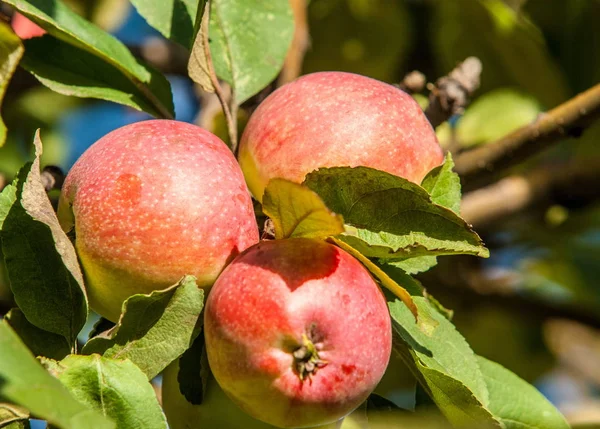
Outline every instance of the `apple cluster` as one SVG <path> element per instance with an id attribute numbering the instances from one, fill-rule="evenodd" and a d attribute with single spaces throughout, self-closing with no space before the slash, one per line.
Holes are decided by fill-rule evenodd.
<path id="1" fill-rule="evenodd" d="M 57 210 L 63 230 L 71 232 L 84 271 L 89 304 L 98 314 L 117 323 L 125 300 L 131 295 L 166 288 L 190 273 L 208 294 L 204 310 L 205 345 L 212 374 L 206 398 L 218 398 L 217 404 L 187 407 L 194 426 L 176 425 L 183 415 L 175 372 L 170 366 L 165 373 L 163 397 L 165 411 L 173 427 L 214 427 L 201 421 L 226 422 L 248 415 L 255 419 L 219 427 L 315 427 L 335 423 L 358 407 L 371 393 L 386 370 L 391 351 L 391 323 L 385 299 L 376 282 L 362 264 L 340 248 L 321 240 L 302 238 L 260 241 L 251 195 L 260 202 L 268 181 L 278 177 L 301 183 L 306 175 L 319 167 L 368 166 L 418 182 L 444 159 L 434 133 L 417 103 L 400 89 L 372 79 L 347 73 L 333 72 L 307 75 L 273 92 L 254 112 L 242 136 L 238 160 L 218 137 L 195 125 L 169 120 L 154 120 L 135 123 L 109 133 L 89 148 L 68 173 Z"/>

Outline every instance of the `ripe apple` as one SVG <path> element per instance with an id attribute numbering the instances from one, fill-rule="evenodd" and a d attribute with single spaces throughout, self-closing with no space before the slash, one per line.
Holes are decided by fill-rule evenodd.
<path id="1" fill-rule="evenodd" d="M 136 293 L 146 293 L 175 284 L 185 273 L 196 276 L 200 287 L 210 286 L 228 262 L 240 252 L 258 241 L 258 232 L 250 196 L 238 164 L 229 149 L 219 138 L 198 126 L 171 120 L 150 120 L 124 126 L 104 136 L 90 147 L 73 166 L 65 181 L 59 203 L 58 216 L 64 231 L 75 229 L 75 246 L 85 274 L 86 288 L 92 309 L 111 321 L 118 321 L 123 300 Z"/>
<path id="2" fill-rule="evenodd" d="M 28 18 L 18 12 L 15 12 L 12 19 L 11 24 L 13 30 L 17 36 L 23 40 L 43 36 L 47 32 Z"/>
<path id="3" fill-rule="evenodd" d="M 337 247 L 318 240 L 296 238 L 261 242 L 238 256 L 222 273 L 209 294 L 205 308 L 205 337 L 209 363 L 215 378 L 221 387 L 242 409 L 255 418 L 278 427 L 309 427 L 332 423 L 347 415 L 360 405 L 374 389 L 385 371 L 391 353 L 391 322 L 384 296 L 368 272 L 357 260 Z"/>
<path id="4" fill-rule="evenodd" d="M 191 429 L 216 428 L 231 429 L 235 428 L 252 429 L 276 429 L 276 427 L 253 418 L 239 408 L 222 390 L 211 374 L 209 374 L 202 403 L 198 405 L 190 404 L 180 391 L 177 376 L 179 369 L 179 360 L 175 360 L 162 372 L 162 402 L 163 410 L 167 418 L 170 429 Z M 339 422 L 316 427 L 315 429 L 363 429 L 367 426 L 362 424 L 360 415 L 356 416 L 352 414 L 344 418 L 340 427 Z"/>
<path id="5" fill-rule="evenodd" d="M 261 199 L 268 180 L 278 177 L 301 183 L 306 174 L 321 167 L 350 166 L 365 166 L 388 172 L 419 184 L 430 170 L 443 162 L 443 153 L 432 128 L 417 102 L 409 95 L 396 87 L 361 75 L 339 72 L 321 72 L 307 75 L 279 88 L 263 101 L 252 115 L 241 138 L 238 158 L 250 190 L 256 199 Z"/>

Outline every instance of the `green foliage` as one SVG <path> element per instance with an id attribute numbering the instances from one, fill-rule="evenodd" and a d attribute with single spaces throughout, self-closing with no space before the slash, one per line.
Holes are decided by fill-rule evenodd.
<path id="1" fill-rule="evenodd" d="M 152 386 L 148 382 L 146 376 L 135 364 L 128 360 L 116 360 L 94 355 L 89 356 L 69 355 L 51 370 L 77 400 L 86 405 L 91 409 L 108 417 L 120 428 L 143 429 L 167 429 L 166 419 L 162 411 Z"/>
<path id="2" fill-rule="evenodd" d="M 477 360 L 485 379 L 489 394 L 489 408 L 506 429 L 536 428 L 543 429 L 569 429 L 568 425 L 564 418 L 548 400 L 532 386 L 499 364 L 478 356 Z"/>
<path id="3" fill-rule="evenodd" d="M 448 208 L 458 215 L 460 215 L 461 185 L 459 176 L 453 171 L 454 165 L 450 151 L 446 156 L 444 163 L 430 171 L 420 184 L 430 195 L 432 203 Z"/>
<path id="4" fill-rule="evenodd" d="M 307 175 L 304 184 L 318 194 L 330 209 L 343 216 L 345 221 L 350 227 L 339 238 L 369 257 L 404 259 L 412 257 L 462 253 L 488 257 L 488 252 L 478 235 L 459 217 L 451 210 L 433 203 L 428 193 L 422 188 L 404 179 L 390 174 L 365 167 L 350 168 L 346 167 L 323 168 Z"/>
<path id="5" fill-rule="evenodd" d="M 36 159 L 24 167 L 19 174 L 15 187 L 15 200 L 9 209 L 7 203 L 12 199 L 12 188 L 3 194 L 1 214 L 6 213 L 0 233 L 6 266 L 15 300 L 29 322 L 39 328 L 65 337 L 73 348 L 78 333 L 84 324 L 87 316 L 87 302 L 83 286 L 83 279 L 74 248 L 61 228 L 41 180 L 39 160 L 42 150 L 38 134 L 35 141 L 36 151 Z"/>
<path id="6" fill-rule="evenodd" d="M 193 276 L 186 276 L 177 284 L 167 289 L 146 295 L 133 295 L 124 302 L 124 309 L 118 324 L 112 329 L 93 338 L 84 346 L 82 353 L 87 354 L 97 353 L 109 358 L 118 359 L 129 359 L 145 373 L 148 379 L 154 378 L 170 363 L 186 351 L 198 334 L 201 320 L 200 315 L 203 307 L 204 291 L 199 289 Z"/>
<path id="7" fill-rule="evenodd" d="M 9 404 L 0 402 L 0 427 L 7 429 L 30 429 L 29 420 L 29 413 L 25 410 L 19 407 Z"/>
<path id="8" fill-rule="evenodd" d="M 59 40 L 81 50 L 86 51 L 93 56 L 106 63 L 103 69 L 114 68 L 110 76 L 120 73 L 140 90 L 146 99 L 146 105 L 151 107 L 149 113 L 164 117 L 173 117 L 174 113 L 169 83 L 162 75 L 156 72 L 133 57 L 129 50 L 118 40 L 75 13 L 60 0 L 32 0 L 28 1 L 18 0 L 8 0 L 7 2 Z M 82 65 L 77 62 L 77 56 L 63 66 L 62 73 L 57 73 L 50 62 L 48 70 L 44 70 L 44 63 L 37 63 L 42 68 L 33 70 L 43 78 L 42 83 L 53 82 L 51 89 L 67 91 L 68 87 L 72 84 L 76 86 L 71 95 L 86 96 L 96 96 L 97 92 L 91 90 L 86 93 L 80 88 L 90 83 L 84 79 L 73 81 L 75 76 L 82 71 Z M 31 59 L 29 49 L 26 49 L 25 59 L 36 64 L 35 58 Z M 109 95 L 114 96 L 114 91 L 108 91 Z M 65 50 L 61 50 L 61 55 L 66 55 Z M 76 68 L 69 70 L 69 65 Z M 90 71 L 86 75 L 89 80 Z M 64 75 L 64 80 L 59 79 Z M 55 45 L 57 50 L 59 45 Z"/>
<path id="9" fill-rule="evenodd" d="M 47 373 L 6 322 L 0 321 L 0 377 L 0 397 L 5 398 L 9 401 L 27 408 L 33 414 L 65 429 L 116 429 L 115 425 L 95 410 L 91 410 L 74 398 L 60 382 Z"/>
<path id="10" fill-rule="evenodd" d="M 216 75 L 231 85 L 235 103 L 241 104 L 262 89 L 276 77 L 282 65 L 293 37 L 293 17 L 289 2 L 270 2 L 262 0 L 214 0 L 209 3 L 210 16 L 209 31 L 210 50 Z M 196 41 L 191 55 L 193 68 L 190 74 L 198 81 L 199 77 L 211 71 L 206 65 L 207 60 L 202 42 Z M 203 37 L 203 31 L 201 27 L 197 38 Z"/>
<path id="11" fill-rule="evenodd" d="M 61 335 L 55 334 L 39 328 L 28 321 L 22 311 L 18 308 L 13 308 L 6 315 L 4 319 L 10 326 L 35 356 L 42 356 L 56 360 L 60 360 L 70 353 L 71 347 L 66 338 Z"/>
<path id="12" fill-rule="evenodd" d="M 4 23 L 0 23 L 0 64 L 3 64 L 0 68 L 0 104 L 6 92 L 6 90 L 9 82 L 23 54 L 24 50 L 20 40 L 10 29 L 8 25 Z M 5 143 L 7 130 L 5 125 L 0 117 L 0 147 Z"/>
<path id="13" fill-rule="evenodd" d="M 263 199 L 263 212 L 273 220 L 276 239 L 297 237 L 312 238 L 323 238 L 341 233 L 345 230 L 342 217 L 331 212 L 316 193 L 305 187 L 283 179 L 272 179 L 266 187 Z"/>
<path id="14" fill-rule="evenodd" d="M 167 38 L 172 40 L 189 49 L 193 43 L 195 22 L 199 3 L 199 0 L 132 0 L 132 4 L 136 7 L 137 11 L 145 18 L 147 22 Z"/>

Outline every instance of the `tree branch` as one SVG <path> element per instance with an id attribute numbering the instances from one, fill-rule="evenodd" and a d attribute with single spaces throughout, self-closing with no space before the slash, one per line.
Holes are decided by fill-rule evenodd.
<path id="1" fill-rule="evenodd" d="M 561 203 L 564 199 L 592 201 L 600 198 L 600 159 L 584 164 L 565 163 L 546 165 L 541 166 L 522 175 L 515 175 L 507 177 L 489 186 L 465 194 L 461 203 L 461 215 L 468 222 L 474 225 L 475 229 L 481 229 L 493 226 L 495 222 L 502 218 L 517 213 L 535 205 L 545 202 L 549 204 L 556 202 Z"/>
<path id="2" fill-rule="evenodd" d="M 482 65 L 479 59 L 475 57 L 469 57 L 460 64 L 446 76 L 438 79 L 435 85 L 429 85 L 430 93 L 428 106 L 425 113 L 431 124 L 435 128 L 447 120 L 455 114 L 462 112 L 468 103 L 470 95 L 479 87 Z"/>
<path id="3" fill-rule="evenodd" d="M 310 44 L 307 13 L 307 0 L 290 0 L 291 5 L 294 17 L 294 26 L 295 24 L 293 39 L 282 69 L 277 81 L 277 86 L 281 86 L 294 80 L 301 74 L 303 60 L 306 52 Z"/>
<path id="4" fill-rule="evenodd" d="M 455 170 L 469 186 L 481 186 L 490 182 L 495 174 L 501 170 L 514 165 L 534 154 L 567 137 L 579 137 L 587 127 L 600 117 L 600 83 L 539 117 L 536 121 L 513 132 L 497 141 L 462 153 L 455 159 Z"/>

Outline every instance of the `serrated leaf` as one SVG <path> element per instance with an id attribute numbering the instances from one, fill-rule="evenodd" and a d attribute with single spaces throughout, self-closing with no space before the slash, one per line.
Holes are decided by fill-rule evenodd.
<path id="1" fill-rule="evenodd" d="M 480 429 L 499 429 L 503 427 L 472 392 L 472 391 L 459 381 L 449 376 L 443 372 L 427 367 L 417 360 L 409 365 L 412 371 L 416 371 L 417 378 L 427 393 L 433 400 L 438 408 L 450 423 L 455 427 L 469 429 L 475 428 Z"/>
<path id="2" fill-rule="evenodd" d="M 7 185 L 0 193 L 0 232 L 1 232 L 5 219 L 16 200 L 16 197 L 18 177 L 17 177 L 12 184 Z"/>
<path id="3" fill-rule="evenodd" d="M 210 53 L 209 38 L 210 6 L 210 2 L 205 2 L 202 8 L 198 8 L 198 16 L 197 20 L 200 24 L 199 29 L 196 35 L 190 55 L 188 66 L 188 74 L 192 80 L 199 84 L 206 92 L 215 92 L 215 88 L 213 80 L 216 76 L 216 74 Z"/>
<path id="4" fill-rule="evenodd" d="M 410 257 L 443 255 L 448 254 L 469 254 L 485 257 L 489 256 L 489 252 L 484 246 L 480 238 L 466 222 L 449 209 L 433 203 L 428 193 L 421 187 L 404 179 L 388 173 L 365 167 L 337 167 L 335 168 L 322 168 L 307 175 L 304 184 L 318 194 L 330 209 L 342 215 L 347 225 L 346 232 L 338 237 L 368 257 L 374 257 L 386 259 L 406 259 Z"/>
<path id="5" fill-rule="evenodd" d="M 8 24 L 1 22 L 0 27 L 0 104 L 2 101 L 11 78 L 18 65 L 24 51 L 20 38 L 13 33 Z M 5 143 L 7 130 L 4 122 L 0 118 L 0 148 Z"/>
<path id="6" fill-rule="evenodd" d="M 436 256 L 421 256 L 402 260 L 391 260 L 381 259 L 380 262 L 394 266 L 399 268 L 405 271 L 409 274 L 416 274 L 424 272 L 437 265 L 437 260 Z"/>
<path id="7" fill-rule="evenodd" d="M 411 313 L 397 300 L 389 302 L 390 313 L 393 321 L 394 349 L 398 352 L 422 385 L 426 388 L 444 415 L 456 425 L 465 426 L 472 424 L 467 415 L 463 417 L 461 410 L 465 410 L 463 403 L 472 403 L 475 408 L 473 415 L 477 416 L 490 414 L 485 409 L 489 399 L 487 388 L 473 352 L 463 337 L 445 317 L 434 309 L 425 297 L 412 296 L 420 314 L 426 314 L 439 324 L 430 336 L 425 335 L 411 323 Z"/>
<path id="8" fill-rule="evenodd" d="M 294 23 L 292 11 L 288 1 L 242 0 L 211 0 L 210 5 L 210 20 L 209 33 L 212 58 L 217 75 L 231 85 L 237 104 L 241 104 L 269 84 L 277 75 L 282 66 L 293 37 Z"/>
<path id="9" fill-rule="evenodd" d="M 109 358 L 120 359 L 127 358 L 135 364 L 151 379 L 160 373 L 165 367 L 188 349 L 198 334 L 201 320 L 200 315 L 203 307 L 204 293 L 196 284 L 196 279 L 192 276 L 186 276 L 178 284 L 161 291 L 155 291 L 147 295 L 133 295 L 124 302 L 124 310 L 117 325 L 108 331 L 93 338 L 84 346 L 82 353 L 87 354 L 97 353 Z"/>
<path id="10" fill-rule="evenodd" d="M 263 197 L 263 212 L 273 220 L 275 231 L 275 238 L 279 239 L 296 237 L 313 238 L 323 238 L 342 233 L 344 229 L 344 223 L 342 217 L 330 211 L 318 195 L 304 186 L 279 178 L 269 181 Z"/>
<path id="11" fill-rule="evenodd" d="M 174 118 L 174 111 L 169 83 L 166 78 L 142 63 L 134 57 L 124 44 L 114 37 L 78 15 L 60 0 L 49 1 L 45 0 L 8 0 L 4 3 L 9 4 L 44 29 L 51 35 L 73 46 L 86 51 L 110 65 L 120 72 L 136 86 L 145 97 L 147 101 L 153 108 L 151 113 L 158 112 L 161 117 Z M 62 83 L 68 86 L 68 81 Z"/>
<path id="12" fill-rule="evenodd" d="M 569 425 L 559 411 L 534 387 L 504 367 L 477 355 L 477 360 L 484 377 L 489 393 L 489 409 L 502 424 L 505 429 L 520 429 L 524 428 L 535 429 L 568 429 Z"/>
<path id="13" fill-rule="evenodd" d="M 33 414 L 63 429 L 116 429 L 115 424 L 94 410 L 77 401 L 57 379 L 48 374 L 6 322 L 0 320 L 0 396 L 27 409 Z"/>
<path id="14" fill-rule="evenodd" d="M 86 98 L 93 98 L 116 102 L 151 114 L 158 117 L 162 116 L 141 88 L 129 79 L 120 71 L 102 59 L 84 50 L 47 35 L 25 41 L 26 52 L 22 60 L 21 65 L 44 85 L 52 90 L 65 95 Z M 151 85 L 149 90 L 154 91 L 159 94 L 165 89 Z M 162 98 L 170 97 L 170 93 L 165 93 Z"/>
<path id="15" fill-rule="evenodd" d="M 182 45 L 187 48 L 191 47 L 193 39 L 195 22 L 199 0 L 132 0 L 131 2 L 137 10 L 140 15 L 153 27 L 167 38 Z"/>
<path id="16" fill-rule="evenodd" d="M 12 404 L 4 403 L 0 402 L 0 428 L 7 429 L 30 429 L 29 420 L 29 412 L 21 407 L 16 406 Z"/>
<path id="17" fill-rule="evenodd" d="M 2 241 L 2 249 L 11 286 L 16 302 L 25 315 L 28 321 L 39 328 L 65 337 L 72 347 L 75 343 L 77 335 L 85 323 L 88 309 L 83 284 L 83 279 L 74 248 L 61 228 L 41 180 L 39 159 L 42 152 L 42 148 L 38 130 L 34 140 L 36 159 L 21 169 L 16 182 L 16 200 L 5 217 L 0 234 Z"/>
<path id="18" fill-rule="evenodd" d="M 35 356 L 43 356 L 48 358 L 60 360 L 70 353 L 71 348 L 65 337 L 47 331 L 39 328 L 29 322 L 23 313 L 19 308 L 13 308 L 5 316 L 6 321 Z"/>
<path id="19" fill-rule="evenodd" d="M 423 180 L 421 186 L 430 194 L 431 199 L 434 203 L 448 208 L 458 215 L 460 214 L 461 189 L 460 178 L 453 170 L 454 164 L 451 153 L 447 153 L 444 163 L 430 171 Z"/>
<path id="20" fill-rule="evenodd" d="M 77 400 L 98 412 L 110 418 L 116 423 L 118 428 L 137 429 L 167 429 L 166 419 L 162 411 L 153 388 L 142 371 L 129 360 L 116 360 L 94 355 L 89 356 L 69 355 L 59 363 L 57 377 L 67 388 Z"/>

